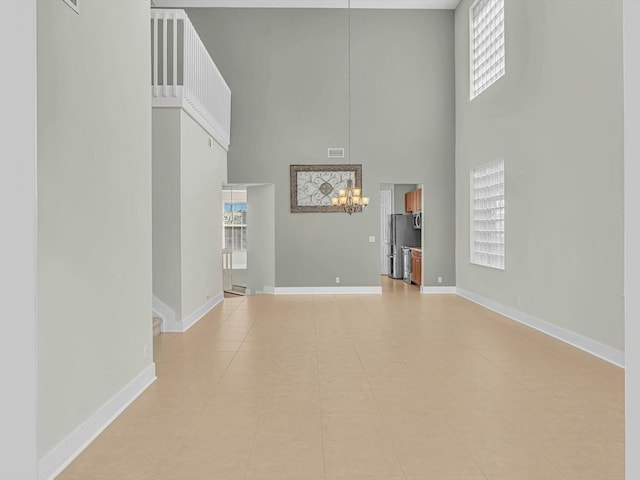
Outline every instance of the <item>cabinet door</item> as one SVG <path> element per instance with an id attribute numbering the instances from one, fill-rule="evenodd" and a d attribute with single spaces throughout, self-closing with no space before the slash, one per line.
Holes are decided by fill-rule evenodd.
<path id="1" fill-rule="evenodd" d="M 409 212 L 416 213 L 420 211 L 421 205 L 421 192 L 418 190 L 413 190 L 405 193 L 405 212 Z"/>
<path id="2" fill-rule="evenodd" d="M 412 267 L 411 274 L 411 281 L 416 284 L 417 265 L 416 256 L 416 252 L 412 250 L 411 259 L 411 269 Z"/>

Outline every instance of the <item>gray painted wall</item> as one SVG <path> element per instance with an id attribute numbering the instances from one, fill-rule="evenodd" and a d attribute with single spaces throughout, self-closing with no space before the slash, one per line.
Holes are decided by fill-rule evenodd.
<path id="1" fill-rule="evenodd" d="M 38 426 L 38 456 L 42 458 L 151 364 L 152 330 L 150 314 L 151 283 L 151 104 L 149 89 L 149 4 L 147 0 L 82 2 L 80 16 L 61 1 L 40 0 L 37 5 L 38 23 Z"/>
<path id="2" fill-rule="evenodd" d="M 624 350 L 623 281 L 623 105 L 621 0 L 506 0 L 506 76 L 470 103 L 469 98 L 469 45 L 468 12 L 472 0 L 463 0 L 455 14 L 456 36 L 456 126 L 457 286 L 618 349 Z M 505 159 L 506 191 L 506 270 L 501 271 L 469 264 L 469 169 L 500 157 Z"/>
<path id="3" fill-rule="evenodd" d="M 626 436 L 626 479 L 631 480 L 640 479 L 640 458 L 636 452 L 640 451 L 640 411 L 636 407 L 640 402 L 640 255 L 637 247 L 640 243 L 640 211 L 637 206 L 640 205 L 640 189 L 636 188 L 640 181 L 640 139 L 637 134 L 640 128 L 640 4 L 637 0 L 623 0 L 624 16 L 625 128 L 625 273 L 626 324 L 625 335 L 626 348 L 625 352 L 626 424 L 625 430 Z"/>
<path id="4" fill-rule="evenodd" d="M 180 180 L 180 134 L 181 110 L 176 108 L 152 108 L 152 149 L 153 167 L 152 171 L 153 225 L 153 294 L 174 311 L 179 319 L 182 311 L 181 264 Z"/>
<path id="5" fill-rule="evenodd" d="M 247 214 L 248 218 L 247 229 L 247 285 L 251 293 L 264 292 L 265 286 L 273 288 L 275 283 L 275 250 L 276 246 L 275 237 L 275 189 L 273 185 L 247 186 Z"/>
<path id="6" fill-rule="evenodd" d="M 0 114 L 0 125 L 12 127 L 4 128 L 0 148 L 0 207 L 3 232 L 0 242 L 0 291 L 4 292 L 2 296 L 2 306 L 5 322 L 0 349 L 0 375 L 3 393 L 0 415 L 0 478 L 33 480 L 37 478 L 38 472 L 36 411 L 37 407 L 37 314 L 36 304 L 37 232 L 36 226 L 37 192 L 37 114 L 36 86 L 37 82 L 36 0 L 14 0 L 8 3 L 12 18 L 0 31 L 0 56 L 7 65 L 11 65 L 11 74 L 0 75 L 0 91 L 12 93 L 5 96 Z"/>
<path id="7" fill-rule="evenodd" d="M 371 197 L 371 207 L 363 214 L 291 214 L 289 196 L 289 164 L 332 164 L 326 157 L 327 147 L 348 146 L 348 27 L 346 10 L 318 9 L 188 9 L 188 14 L 232 90 L 232 137 L 229 155 L 229 181 L 235 183 L 271 183 L 275 185 L 276 287 L 335 286 L 335 277 L 340 275 L 343 286 L 379 286 L 379 245 L 367 243 L 369 235 L 378 236 L 380 219 L 378 193 L 380 182 L 425 184 L 425 285 L 435 285 L 436 275 L 443 275 L 446 285 L 454 285 L 454 100 L 453 11 L 352 11 L 351 111 L 352 115 L 352 163 L 362 163 L 365 194 Z"/>
<path id="8" fill-rule="evenodd" d="M 214 296 L 222 293 L 222 199 L 221 195 L 222 185 L 227 179 L 227 153 L 215 140 L 209 148 L 209 135 L 185 112 L 181 111 L 181 132 L 180 153 L 181 175 L 180 180 L 181 190 L 180 217 L 181 233 L 181 273 L 182 313 L 183 319 L 205 304 Z"/>
<path id="9" fill-rule="evenodd" d="M 214 141 L 209 148 L 209 135 L 187 114 L 179 108 L 153 108 L 153 294 L 174 311 L 178 320 L 182 320 L 222 292 L 222 207 L 221 190 L 227 174 L 226 151 Z"/>

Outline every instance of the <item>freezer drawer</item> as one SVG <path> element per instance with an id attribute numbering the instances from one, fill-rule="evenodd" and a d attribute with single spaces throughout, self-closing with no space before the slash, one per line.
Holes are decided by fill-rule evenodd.
<path id="1" fill-rule="evenodd" d="M 389 277 L 396 279 L 403 279 L 403 258 L 401 252 L 398 252 L 390 255 L 390 272 Z"/>

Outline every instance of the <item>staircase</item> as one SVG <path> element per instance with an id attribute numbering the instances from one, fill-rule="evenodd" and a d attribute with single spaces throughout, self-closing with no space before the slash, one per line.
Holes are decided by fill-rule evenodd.
<path id="1" fill-rule="evenodd" d="M 161 317 L 153 316 L 152 322 L 153 333 L 153 337 L 155 337 L 160 334 L 161 330 L 162 319 Z"/>

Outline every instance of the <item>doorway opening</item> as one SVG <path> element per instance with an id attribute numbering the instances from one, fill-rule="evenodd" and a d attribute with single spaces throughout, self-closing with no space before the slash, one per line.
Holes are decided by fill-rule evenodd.
<path id="1" fill-rule="evenodd" d="M 422 185 L 415 183 L 383 183 L 380 187 L 380 224 L 381 228 L 380 259 L 380 272 L 382 276 L 388 277 L 389 281 L 385 279 L 384 284 L 391 285 L 395 282 L 403 282 L 419 292 L 422 286 L 422 250 L 423 246 L 422 215 L 423 204 L 422 199 Z"/>
<path id="2" fill-rule="evenodd" d="M 275 188 L 273 184 L 228 184 L 223 186 L 222 197 L 223 249 L 223 289 L 227 295 L 250 295 L 275 292 Z"/>
<path id="3" fill-rule="evenodd" d="M 247 192 L 245 187 L 241 185 L 224 185 L 222 192 L 223 256 L 223 289 L 226 294 L 237 295 L 247 295 Z"/>

